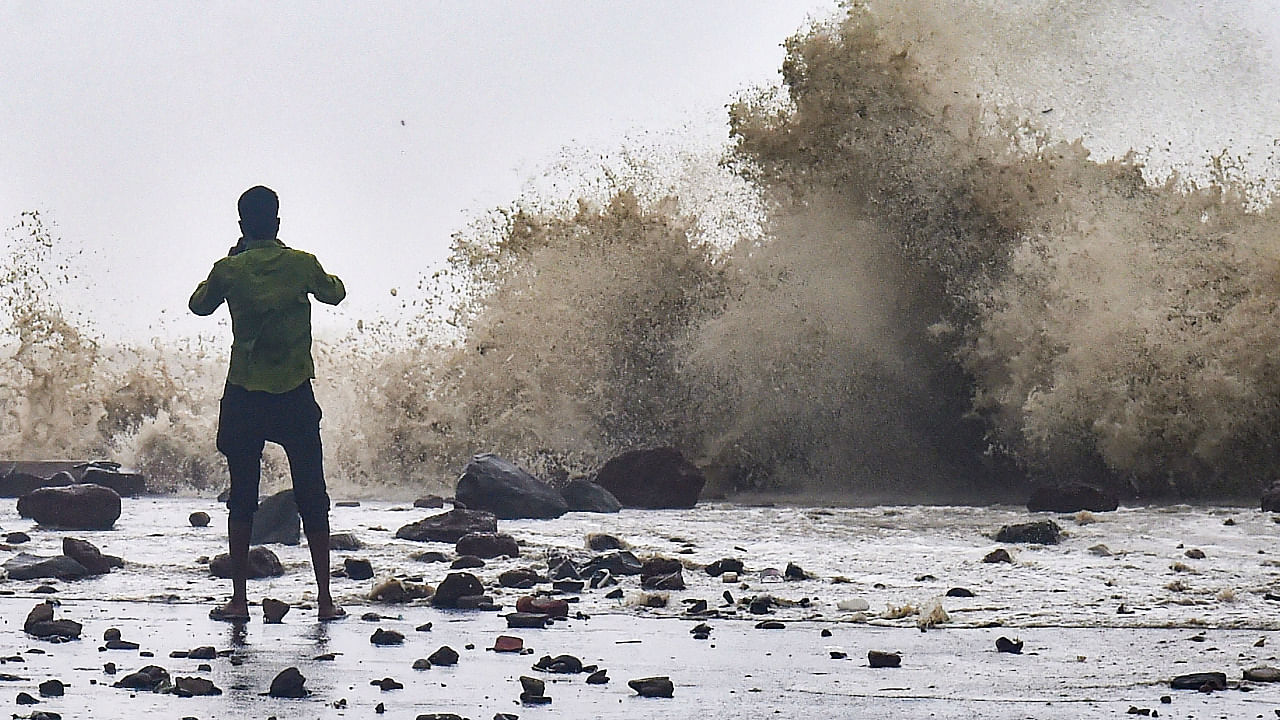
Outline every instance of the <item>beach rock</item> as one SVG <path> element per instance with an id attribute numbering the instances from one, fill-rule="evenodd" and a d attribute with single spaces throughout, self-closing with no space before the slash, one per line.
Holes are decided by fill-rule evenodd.
<path id="1" fill-rule="evenodd" d="M 629 680 L 628 685 L 642 697 L 658 697 L 669 698 L 673 697 L 674 685 L 668 676 L 656 676 Z"/>
<path id="2" fill-rule="evenodd" d="M 508 628 L 518 629 L 522 628 L 531 629 L 541 629 L 546 627 L 550 619 L 547 615 L 539 613 L 532 613 L 517 612 L 506 615 Z"/>
<path id="3" fill-rule="evenodd" d="M 563 498 L 551 487 L 510 462 L 490 453 L 476 455 L 468 464 L 458 482 L 455 497 L 469 508 L 488 511 L 501 519 L 535 518 L 546 519 L 559 517 L 570 509 Z"/>
<path id="4" fill-rule="evenodd" d="M 403 603 L 418 599 L 431 597 L 433 591 L 431 587 L 424 584 L 408 582 L 397 578 L 391 578 L 376 585 L 370 593 L 370 598 L 376 601 L 388 603 Z"/>
<path id="5" fill-rule="evenodd" d="M 548 575 L 552 580 L 569 579 L 581 579 L 581 573 L 576 564 L 568 557 L 556 554 L 552 554 L 547 557 Z"/>
<path id="6" fill-rule="evenodd" d="M 581 512 L 606 513 L 616 513 L 622 509 L 622 504 L 615 496 L 602 486 L 588 480 L 579 478 L 570 481 L 564 486 L 560 488 L 560 493 L 570 511 Z"/>
<path id="7" fill-rule="evenodd" d="M 97 547 L 87 541 L 71 537 L 64 537 L 62 543 L 63 554 L 79 563 L 92 575 L 106 574 L 114 567 L 119 567 L 123 564 L 117 558 L 103 555 Z"/>
<path id="8" fill-rule="evenodd" d="M 1034 522 L 1002 526 L 995 538 L 997 542 L 1008 543 L 1027 543 L 1049 545 L 1058 543 L 1061 537 L 1061 529 L 1052 519 Z"/>
<path id="9" fill-rule="evenodd" d="M 191 513 L 188 518 L 189 522 L 192 527 L 207 527 L 211 521 L 209 514 L 203 511 L 197 511 Z"/>
<path id="10" fill-rule="evenodd" d="M 598 685 L 606 684 L 610 681 L 607 675 L 607 670 L 601 669 L 589 674 L 585 681 L 587 685 Z"/>
<path id="11" fill-rule="evenodd" d="M 76 482 L 73 476 L 65 472 L 60 472 L 47 476 L 21 471 L 11 466 L 0 475 L 0 497 L 11 498 L 19 498 L 37 489 L 44 487 L 62 487 L 72 485 Z"/>
<path id="12" fill-rule="evenodd" d="M 34 606 L 28 615 L 24 623 L 24 629 L 28 628 L 37 623 L 52 621 L 54 617 L 54 605 L 52 601 L 45 601 Z"/>
<path id="13" fill-rule="evenodd" d="M 170 677 L 168 672 L 164 668 L 154 665 L 148 665 L 133 673 L 128 674 L 115 683 L 114 687 L 126 688 L 136 690 L 155 691 L 168 682 Z"/>
<path id="14" fill-rule="evenodd" d="M 434 666 L 451 666 L 456 664 L 459 659 L 459 654 L 450 647 L 446 645 L 441 647 L 426 658 Z"/>
<path id="15" fill-rule="evenodd" d="M 371 636 L 370 641 L 372 644 L 382 646 L 403 644 L 404 640 L 403 634 L 397 631 L 378 628 Z"/>
<path id="16" fill-rule="evenodd" d="M 520 568 L 505 571 L 498 576 L 498 582 L 501 587 L 520 589 L 528 589 L 533 587 L 540 582 L 546 582 L 547 580 L 534 571 L 529 569 Z"/>
<path id="17" fill-rule="evenodd" d="M 641 585 L 643 589 L 656 590 L 684 590 L 686 587 L 681 570 L 677 569 L 675 572 L 663 575 L 657 575 L 643 576 Z"/>
<path id="18" fill-rule="evenodd" d="M 870 650 L 868 653 L 868 662 L 870 667 L 875 668 L 895 668 L 900 667 L 901 661 L 901 657 L 899 653 Z"/>
<path id="19" fill-rule="evenodd" d="M 963 597 L 970 598 L 975 596 L 972 590 L 961 587 L 952 587 L 946 593 L 946 597 Z"/>
<path id="20" fill-rule="evenodd" d="M 584 564 L 579 573 L 590 577 L 600 570 L 606 570 L 615 576 L 641 575 L 645 567 L 638 558 L 630 552 L 625 550 L 618 550 L 597 555 Z"/>
<path id="21" fill-rule="evenodd" d="M 612 550 L 620 550 L 626 547 L 622 540 L 610 534 L 598 532 L 594 532 L 586 534 L 586 546 L 591 550 L 597 552 L 602 552 Z"/>
<path id="22" fill-rule="evenodd" d="M 431 664 L 426 658 L 420 658 L 415 660 L 411 666 L 412 669 L 417 670 L 428 670 L 431 668 Z"/>
<path id="23" fill-rule="evenodd" d="M 575 656 L 563 654 L 553 657 L 545 654 L 533 667 L 534 669 L 557 674 L 577 674 L 583 672 L 583 662 Z"/>
<path id="24" fill-rule="evenodd" d="M 1074 513 L 1083 510 L 1094 512 L 1107 512 L 1116 510 L 1118 506 L 1118 497 L 1113 493 L 1082 483 L 1067 483 L 1060 485 L 1040 485 L 1033 488 L 1027 504 L 1028 511 L 1040 512 Z"/>
<path id="25" fill-rule="evenodd" d="M 40 524 L 71 529 L 98 530 L 110 529 L 121 514 L 121 499 L 119 494 L 107 487 L 95 484 L 84 484 L 61 487 L 45 487 L 36 489 L 18 499 L 17 509 L 20 516 L 30 518 Z"/>
<path id="26" fill-rule="evenodd" d="M 250 544 L 257 545 L 275 543 L 290 545 L 300 545 L 301 523 L 293 490 L 289 489 L 270 496 L 260 501 L 253 517 Z"/>
<path id="27" fill-rule="evenodd" d="M 432 599 L 432 603 L 435 607 L 448 608 L 458 607 L 459 598 L 466 596 L 475 596 L 482 595 L 484 591 L 483 583 L 474 575 L 466 572 L 456 572 L 448 574 L 444 580 L 439 584 Z"/>
<path id="28" fill-rule="evenodd" d="M 62 697 L 65 693 L 65 689 L 66 685 L 59 679 L 51 679 L 38 684 L 38 693 L 43 697 Z"/>
<path id="29" fill-rule="evenodd" d="M 1221 672 L 1199 672 L 1175 676 L 1170 683 L 1171 689 L 1212 690 L 1226 690 L 1226 675 Z"/>
<path id="30" fill-rule="evenodd" d="M 266 598 L 262 600 L 261 605 L 264 617 L 264 622 L 268 624 L 277 624 L 281 623 L 283 618 L 290 610 L 290 604 L 273 598 Z"/>
<path id="31" fill-rule="evenodd" d="M 1274 682 L 1280 682 L 1280 668 L 1268 666 L 1257 666 L 1243 670 L 1243 678 L 1248 681 L 1269 683 Z"/>
<path id="32" fill-rule="evenodd" d="M 453 561 L 450 566 L 450 569 L 461 570 L 483 568 L 486 564 L 484 560 L 477 556 L 473 555 L 462 555 Z"/>
<path id="33" fill-rule="evenodd" d="M 580 593 L 586 584 L 583 580 L 575 580 L 565 579 L 563 580 L 557 580 L 552 582 L 553 589 L 560 592 L 569 593 Z"/>
<path id="34" fill-rule="evenodd" d="M 6 534 L 3 541 L 8 544 L 22 544 L 30 541 L 31 539 L 27 533 L 19 531 L 15 531 Z"/>
<path id="35" fill-rule="evenodd" d="M 437 551 L 423 551 L 409 554 L 410 559 L 421 562 L 430 563 L 440 563 L 448 561 L 448 557 L 445 553 Z"/>
<path id="36" fill-rule="evenodd" d="M 798 565 L 792 562 L 789 562 L 784 571 L 784 578 L 788 580 L 797 581 L 807 580 L 811 576 Z"/>
<path id="37" fill-rule="evenodd" d="M 32 623 L 24 627 L 25 632 L 37 638 L 48 640 L 71 640 L 79 637 L 83 629 L 80 623 L 65 619 L 58 619 Z"/>
<path id="38" fill-rule="evenodd" d="M 435 508 L 442 508 L 444 505 L 444 499 L 437 495 L 431 494 L 415 499 L 413 506 L 417 508 L 424 508 L 428 509 Z"/>
<path id="39" fill-rule="evenodd" d="M 15 703 L 18 705 L 30 705 L 39 704 L 40 701 L 26 692 L 19 692 L 15 699 Z"/>
<path id="40" fill-rule="evenodd" d="M 212 646 L 198 646 L 188 651 L 186 658 L 194 660 L 211 660 L 217 658 L 217 650 Z"/>
<path id="41" fill-rule="evenodd" d="M 998 652 L 1013 654 L 1021 654 L 1023 647 L 1023 642 L 1019 639 L 1010 639 L 1001 635 L 996 641 L 996 648 Z"/>
<path id="42" fill-rule="evenodd" d="M 707 574 L 711 576 L 719 576 L 727 572 L 740 573 L 744 572 L 744 565 L 742 561 L 734 558 L 723 558 L 707 565 L 706 570 Z"/>
<path id="43" fill-rule="evenodd" d="M 1276 481 L 1263 491 L 1261 499 L 1261 509 L 1266 512 L 1280 512 L 1280 481 Z"/>
<path id="44" fill-rule="evenodd" d="M 122 497 L 132 497 L 147 494 L 146 477 L 139 473 L 120 469 L 117 465 L 92 463 L 84 469 L 80 479 L 80 483 L 90 483 L 108 487 Z"/>
<path id="45" fill-rule="evenodd" d="M 516 612 L 523 613 L 540 614 L 552 617 L 567 617 L 569 613 L 569 604 L 565 599 L 542 596 L 531 596 L 525 595 L 516 600 Z"/>
<path id="46" fill-rule="evenodd" d="M 329 542 L 331 551 L 356 551 L 362 549 L 363 544 L 353 533 L 331 533 Z"/>
<path id="47" fill-rule="evenodd" d="M 486 559 L 504 556 L 514 558 L 520 556 L 520 549 L 515 539 L 510 534 L 491 532 L 467 533 L 457 541 L 455 549 L 459 555 L 471 555 Z"/>
<path id="48" fill-rule="evenodd" d="M 76 579 L 90 575 L 89 571 L 80 563 L 66 555 L 48 556 L 39 556 L 23 552 L 5 561 L 2 567 L 6 570 L 9 578 L 15 580 L 26 580 L 40 578 Z"/>
<path id="49" fill-rule="evenodd" d="M 309 696 L 309 691 L 304 686 L 306 679 L 296 667 L 289 667 L 279 673 L 272 682 L 267 695 L 277 698 L 303 698 Z"/>
<path id="50" fill-rule="evenodd" d="M 278 557 L 269 548 L 259 546 L 249 548 L 247 568 L 247 577 L 257 579 L 269 577 L 278 577 L 284 575 L 284 569 Z M 231 577 L 230 556 L 224 553 L 216 556 L 210 561 L 209 566 L 210 573 L 216 577 L 227 579 Z"/>
<path id="51" fill-rule="evenodd" d="M 375 680 L 370 682 L 370 685 L 377 686 L 383 691 L 403 689 L 404 685 L 392 678 L 387 677 L 380 680 Z"/>
<path id="52" fill-rule="evenodd" d="M 983 563 L 1012 563 L 1013 559 L 1007 550 L 1003 548 L 997 548 L 986 555 L 982 560 Z"/>
<path id="53" fill-rule="evenodd" d="M 667 575 L 683 570 L 683 565 L 679 560 L 656 555 L 645 558 L 642 562 L 640 574 L 642 578 L 657 575 Z"/>
<path id="54" fill-rule="evenodd" d="M 619 583 L 609 570 L 605 569 L 599 569 L 591 574 L 589 582 L 589 588 L 596 589 L 612 586 Z"/>
<path id="55" fill-rule="evenodd" d="M 497 524 L 495 514 L 481 510 L 455 509 L 427 517 L 417 522 L 403 526 L 396 533 L 396 538 L 418 541 L 427 541 L 455 543 L 466 534 L 478 532 L 497 532 Z"/>
<path id="56" fill-rule="evenodd" d="M 683 457 L 678 450 L 670 447 L 660 447 L 628 451 L 607 461 L 596 474 L 594 481 L 614 495 L 624 507 L 657 509 L 662 508 L 691 508 L 696 504 L 706 479 L 699 469 Z"/>
<path id="57" fill-rule="evenodd" d="M 522 692 L 520 697 L 522 702 L 534 704 L 540 704 L 551 701 L 545 697 L 545 682 L 537 678 L 526 676 L 520 676 L 519 681 L 522 687 Z"/>
<path id="58" fill-rule="evenodd" d="M 415 720 L 468 720 L 468 719 L 453 713 L 449 713 L 430 713 L 418 715 Z"/>
<path id="59" fill-rule="evenodd" d="M 522 638 L 505 635 L 500 635 L 495 640 L 492 650 L 496 652 L 506 653 L 523 651 L 524 646 Z"/>
<path id="60" fill-rule="evenodd" d="M 199 677 L 189 677 L 179 676 L 174 679 L 174 694 L 180 697 L 207 696 L 222 695 L 222 690 L 215 685 L 211 680 Z"/>
<path id="61" fill-rule="evenodd" d="M 344 571 L 349 579 L 358 581 L 370 579 L 375 575 L 370 561 L 366 559 L 352 558 L 345 558 L 343 561 Z"/>

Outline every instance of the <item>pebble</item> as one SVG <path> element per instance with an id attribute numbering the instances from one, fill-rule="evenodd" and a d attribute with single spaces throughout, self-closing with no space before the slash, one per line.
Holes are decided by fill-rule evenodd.
<path id="1" fill-rule="evenodd" d="M 997 638 L 996 643 L 997 652 L 1015 654 L 1021 654 L 1023 647 L 1023 642 L 1019 639 L 1012 639 L 1002 636 Z"/>
<path id="2" fill-rule="evenodd" d="M 268 696 L 279 698 L 305 698 L 309 693 L 304 686 L 306 679 L 296 667 L 289 667 L 279 673 L 273 680 L 268 692 Z"/>
<path id="3" fill-rule="evenodd" d="M 281 623 L 284 616 L 289 612 L 290 608 L 289 604 L 279 600 L 271 598 L 264 598 L 261 604 L 264 617 L 264 622 L 268 624 L 277 624 Z"/>
<path id="4" fill-rule="evenodd" d="M 868 653 L 868 662 L 870 667 L 875 668 L 896 668 L 901 666 L 901 657 L 899 653 L 870 650 Z"/>
<path id="5" fill-rule="evenodd" d="M 201 511 L 191 512 L 188 519 L 191 527 L 207 527 L 210 523 L 211 519 L 208 513 Z"/>
<path id="6" fill-rule="evenodd" d="M 39 694 L 43 697 L 60 697 L 64 695 L 64 690 L 66 686 L 63 682 L 57 679 L 50 679 L 39 684 L 38 689 Z"/>
<path id="7" fill-rule="evenodd" d="M 450 666 L 456 664 L 459 659 L 458 653 L 447 645 L 441 647 L 428 657 L 429 662 L 434 666 Z"/>
<path id="8" fill-rule="evenodd" d="M 386 630 L 379 627 L 373 634 L 370 639 L 371 644 L 382 646 L 403 644 L 404 640 L 403 634 L 394 630 Z"/>
<path id="9" fill-rule="evenodd" d="M 659 697 L 668 698 L 673 697 L 674 685 L 668 676 L 656 676 L 629 680 L 628 685 L 642 697 Z"/>

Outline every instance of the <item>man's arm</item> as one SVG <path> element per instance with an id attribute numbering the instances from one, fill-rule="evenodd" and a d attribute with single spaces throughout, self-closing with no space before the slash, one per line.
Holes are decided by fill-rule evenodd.
<path id="1" fill-rule="evenodd" d="M 189 309 L 197 315 L 204 316 L 212 314 L 222 303 L 225 299 L 225 292 L 218 280 L 215 266 L 207 279 L 199 283 L 189 300 Z"/>
<path id="2" fill-rule="evenodd" d="M 325 273 L 318 260 L 312 257 L 314 267 L 313 267 L 309 290 L 318 301 L 335 306 L 342 301 L 346 295 L 345 286 L 337 276 Z"/>

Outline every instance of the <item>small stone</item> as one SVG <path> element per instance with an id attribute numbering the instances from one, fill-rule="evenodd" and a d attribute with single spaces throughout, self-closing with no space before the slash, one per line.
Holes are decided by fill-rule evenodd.
<path id="1" fill-rule="evenodd" d="M 642 697 L 662 697 L 669 698 L 673 696 L 674 686 L 669 677 L 664 676 L 651 677 L 629 680 L 628 685 Z"/>
<path id="2" fill-rule="evenodd" d="M 520 652 L 524 647 L 522 638 L 504 635 L 501 635 L 496 638 L 492 649 L 496 652 Z"/>
<path id="3" fill-rule="evenodd" d="M 1186 550 L 1184 554 L 1187 558 L 1194 559 L 1205 559 L 1206 555 L 1201 549 L 1197 548 L 1191 548 Z"/>
<path id="4" fill-rule="evenodd" d="M 592 673 L 587 677 L 585 682 L 592 685 L 607 684 L 609 681 L 606 670 L 601 669 Z"/>
<path id="5" fill-rule="evenodd" d="M 1257 666 L 1243 670 L 1243 679 L 1256 682 L 1280 682 L 1280 668 L 1268 666 Z"/>
<path id="6" fill-rule="evenodd" d="M 447 645 L 441 647 L 427 658 L 433 666 L 450 666 L 456 664 L 459 659 L 459 654 Z"/>
<path id="7" fill-rule="evenodd" d="M 209 514 L 203 511 L 197 511 L 191 513 L 188 518 L 189 522 L 192 527 L 207 527 L 211 521 Z"/>
<path id="8" fill-rule="evenodd" d="M 427 670 L 431 668 L 431 664 L 430 661 L 424 658 L 419 658 L 414 661 L 412 665 L 412 669 L 417 670 Z"/>
<path id="9" fill-rule="evenodd" d="M 379 627 L 373 634 L 370 639 L 371 643 L 375 645 L 385 646 L 390 645 L 398 645 L 404 643 L 404 637 L 402 633 L 394 630 L 386 630 Z"/>
<path id="10" fill-rule="evenodd" d="M 420 632 L 428 632 L 432 630 L 432 622 L 427 622 L 427 623 L 420 625 L 415 628 L 415 631 Z"/>
<path id="11" fill-rule="evenodd" d="M 526 676 L 520 676 L 519 679 L 524 693 L 530 694 L 536 696 L 540 696 L 545 694 L 545 682 L 538 678 Z"/>
<path id="12" fill-rule="evenodd" d="M 5 534 L 4 542 L 13 545 L 29 542 L 31 538 L 26 532 L 16 531 Z"/>
<path id="13" fill-rule="evenodd" d="M 987 563 L 1012 563 L 1013 561 L 1011 556 L 1008 551 L 1003 548 L 999 548 L 989 553 L 983 558 L 982 562 Z"/>
<path id="14" fill-rule="evenodd" d="M 120 640 L 122 636 L 121 631 L 117 628 L 112 627 L 105 630 L 103 634 L 103 640 L 107 642 L 118 640 Z"/>
<path id="15" fill-rule="evenodd" d="M 264 617 L 264 622 L 268 624 L 277 624 L 281 623 L 284 616 L 289 612 L 290 608 L 289 604 L 279 600 L 271 598 L 264 598 L 261 604 Z"/>
<path id="16" fill-rule="evenodd" d="M 460 570 L 486 567 L 485 561 L 479 557 L 474 555 L 462 555 L 453 561 L 450 565 L 451 569 Z"/>
<path id="17" fill-rule="evenodd" d="M 217 657 L 217 650 L 212 646 L 199 646 L 189 651 L 187 655 L 188 659 L 203 660 L 210 660 Z"/>
<path id="18" fill-rule="evenodd" d="M 975 597 L 974 593 L 969 589 L 961 587 L 955 587 L 950 589 L 946 593 L 946 597 Z"/>
<path id="19" fill-rule="evenodd" d="M 793 581 L 800 581 L 809 579 L 810 575 L 799 566 L 792 562 L 789 562 L 784 571 L 784 575 L 785 579 Z"/>
<path id="20" fill-rule="evenodd" d="M 614 536 L 604 533 L 597 533 L 588 533 L 586 537 L 586 544 L 589 549 L 598 552 L 602 552 L 610 550 L 620 550 L 625 549 L 625 544 L 620 540 Z"/>
<path id="21" fill-rule="evenodd" d="M 350 558 L 345 558 L 343 562 L 345 571 L 348 578 L 359 581 L 370 579 L 375 575 L 370 561 L 366 559 Z"/>
<path id="22" fill-rule="evenodd" d="M 15 701 L 19 705 L 28 705 L 39 704 L 40 701 L 26 692 L 19 692 Z"/>
<path id="23" fill-rule="evenodd" d="M 277 698 L 305 698 L 309 693 L 304 686 L 306 679 L 296 667 L 289 667 L 279 673 L 272 681 L 268 695 Z"/>
<path id="24" fill-rule="evenodd" d="M 550 619 L 547 615 L 539 613 L 516 612 L 507 615 L 506 618 L 509 628 L 545 628 Z"/>
<path id="25" fill-rule="evenodd" d="M 875 668 L 895 668 L 900 667 L 901 661 L 900 653 L 871 650 L 868 653 L 868 662 L 870 667 Z"/>
<path id="26" fill-rule="evenodd" d="M 388 677 L 379 680 L 371 681 L 370 684 L 378 687 L 383 691 L 403 689 L 404 685 L 392 678 Z"/>
<path id="27" fill-rule="evenodd" d="M 1001 635 L 996 641 L 996 648 L 999 653 L 1021 654 L 1023 647 L 1023 642 L 1019 639 L 1010 639 Z"/>
<path id="28" fill-rule="evenodd" d="M 1181 675 L 1173 678 L 1170 683 L 1171 689 L 1216 690 L 1226 689 L 1226 677 L 1224 673 L 1218 672 L 1201 672 Z"/>
<path id="29" fill-rule="evenodd" d="M 38 688 L 39 694 L 43 697 L 60 697 L 64 695 L 64 689 L 66 686 L 63 682 L 57 679 L 51 679 L 39 684 Z"/>
<path id="30" fill-rule="evenodd" d="M 774 620 L 769 620 L 760 622 L 755 625 L 755 629 L 765 629 L 770 630 L 781 629 L 785 629 L 786 626 L 783 622 Z"/>

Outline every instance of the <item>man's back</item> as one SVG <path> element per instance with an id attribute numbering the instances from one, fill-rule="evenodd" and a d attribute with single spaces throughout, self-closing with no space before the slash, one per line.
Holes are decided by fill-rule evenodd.
<path id="1" fill-rule="evenodd" d="M 190 309 L 201 316 L 213 313 L 224 300 L 228 303 L 234 336 L 228 382 L 250 389 L 279 393 L 287 391 L 315 375 L 311 354 L 310 293 L 323 303 L 336 304 L 345 297 L 345 287 L 336 276 L 326 274 L 313 255 L 286 247 L 274 240 L 250 243 L 243 251 L 217 261 L 206 281 L 198 286 L 189 303 Z"/>

